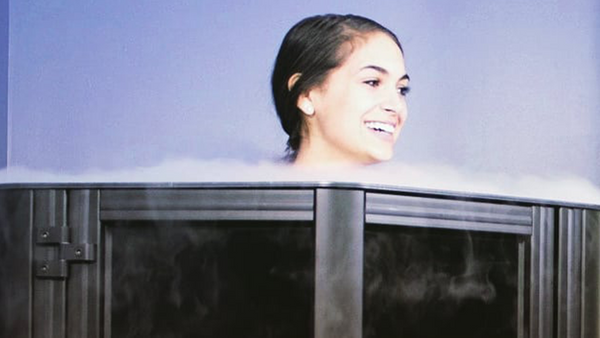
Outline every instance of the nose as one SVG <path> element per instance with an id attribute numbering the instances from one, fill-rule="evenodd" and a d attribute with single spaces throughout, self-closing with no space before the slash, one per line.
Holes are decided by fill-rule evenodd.
<path id="1" fill-rule="evenodd" d="M 381 106 L 382 110 L 400 115 L 405 108 L 405 97 L 398 92 L 397 88 L 395 88 L 386 91 L 385 95 L 382 99 Z"/>

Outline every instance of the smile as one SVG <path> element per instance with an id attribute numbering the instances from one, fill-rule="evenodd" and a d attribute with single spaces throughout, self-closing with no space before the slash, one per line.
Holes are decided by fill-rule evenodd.
<path id="1" fill-rule="evenodd" d="M 391 134 L 394 133 L 396 125 L 392 123 L 381 122 L 377 121 L 368 121 L 366 122 L 365 123 L 366 127 L 373 130 L 378 132 L 382 132 Z"/>

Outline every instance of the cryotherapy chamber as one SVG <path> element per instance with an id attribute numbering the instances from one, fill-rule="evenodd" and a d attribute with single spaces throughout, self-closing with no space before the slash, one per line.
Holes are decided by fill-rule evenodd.
<path id="1" fill-rule="evenodd" d="M 328 337 L 414 337 L 549 338 L 600 337 L 600 206 L 345 183 L 289 183 L 137 184 L 3 184 L 0 189 L 0 336 L 5 337 Z"/>

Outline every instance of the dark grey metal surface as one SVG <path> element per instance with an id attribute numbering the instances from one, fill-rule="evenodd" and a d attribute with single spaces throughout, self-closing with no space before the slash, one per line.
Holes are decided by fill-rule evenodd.
<path id="1" fill-rule="evenodd" d="M 87 243 L 78 243 L 74 244 L 70 242 L 69 236 L 63 236 L 69 233 L 71 229 L 66 226 L 59 226 L 42 229 L 41 232 L 38 228 L 38 233 L 36 245 L 45 245 L 47 248 L 51 246 L 59 251 L 56 259 L 44 259 L 35 262 L 35 276 L 38 278 L 67 278 L 69 275 L 69 263 L 91 262 L 95 262 L 95 255 L 96 245 Z M 51 242 L 44 238 L 47 233 L 49 237 L 55 237 L 59 239 L 55 242 Z M 61 231 L 56 231 L 58 229 Z"/>
<path id="2" fill-rule="evenodd" d="M 113 259 L 112 255 L 113 251 L 113 243 L 112 232 L 104 229 L 103 234 L 103 241 L 102 246 L 103 260 L 98 264 L 102 264 L 104 272 L 102 276 L 102 291 L 104 295 L 102 300 L 102 305 L 100 308 L 103 321 L 102 330 L 103 333 L 102 338 L 112 338 L 112 316 L 111 312 L 112 308 L 112 264 Z"/>
<path id="3" fill-rule="evenodd" d="M 32 216 L 33 198 L 31 190 L 5 190 L 0 192 L 0 337 L 31 337 L 32 325 L 31 309 L 32 279 L 32 270 L 31 266 L 32 254 L 31 240 L 32 234 Z"/>
<path id="4" fill-rule="evenodd" d="M 431 198 L 396 195 L 377 193 L 366 193 L 366 223 L 407 226 L 443 228 L 452 229 L 498 232 L 531 235 L 531 225 L 532 219 L 530 207 L 457 200 L 447 200 Z"/>
<path id="5" fill-rule="evenodd" d="M 316 196 L 316 241 L 315 284 L 315 338 L 329 338 L 333 337 L 356 338 L 362 337 L 363 282 L 364 204 L 364 192 L 359 190 L 343 190 L 317 189 Z"/>
<path id="6" fill-rule="evenodd" d="M 56 279 L 58 278 L 63 279 L 68 277 L 69 269 L 68 263 L 65 259 L 51 260 L 47 260 L 46 259 L 35 262 L 34 266 L 35 276 L 38 278 Z"/>
<path id="7" fill-rule="evenodd" d="M 530 330 L 530 338 L 548 338 L 553 337 L 554 298 L 554 232 L 555 212 L 553 208 L 537 207 L 533 207 L 533 230 L 531 238 L 531 246 L 530 259 L 531 263 L 530 276 L 530 299 L 529 306 L 530 316 L 529 320 Z"/>
<path id="8" fill-rule="evenodd" d="M 184 190 L 161 189 L 139 190 L 108 190 L 102 191 L 101 209 L 100 220 L 313 220 L 314 190 L 254 190 L 242 189 L 220 190 Z"/>
<path id="9" fill-rule="evenodd" d="M 524 338 L 528 337 L 526 324 L 527 310 L 527 291 L 529 290 L 527 287 L 527 280 L 529 276 L 528 272 L 526 269 L 528 260 L 526 255 L 528 251 L 526 246 L 532 241 L 519 241 L 518 250 L 518 260 L 519 264 L 518 269 L 518 283 L 517 318 L 517 338 Z"/>
<path id="10" fill-rule="evenodd" d="M 37 229 L 37 233 L 36 242 L 38 244 L 50 244 L 48 245 L 65 243 L 70 241 L 69 232 L 67 227 L 61 226 L 58 227 L 55 226 L 51 227 L 46 227 Z"/>
<path id="11" fill-rule="evenodd" d="M 84 243 L 80 243 L 74 244 L 70 243 L 66 243 L 60 245 L 61 256 L 65 261 L 73 263 L 90 262 L 94 262 L 96 259 L 95 251 L 96 253 L 96 244 Z"/>
<path id="12" fill-rule="evenodd" d="M 66 278 L 68 275 L 68 264 L 66 260 L 61 257 L 61 250 L 60 246 L 70 241 L 69 232 L 69 228 L 66 226 L 50 226 L 46 227 L 41 227 L 36 229 L 36 236 L 34 242 L 36 246 L 44 246 L 48 247 L 53 246 L 58 250 L 58 256 L 56 260 L 44 259 L 36 261 L 34 265 L 35 276 L 41 278 Z"/>
<path id="13" fill-rule="evenodd" d="M 362 337 L 363 232 L 365 220 L 369 223 L 405 226 L 418 226 L 519 234 L 531 240 L 519 246 L 519 267 L 527 270 L 518 278 L 528 283 L 529 289 L 519 289 L 519 337 L 544 338 L 557 337 L 600 338 L 600 211 L 563 206 L 559 216 L 557 207 L 542 203 L 531 206 L 528 202 L 476 197 L 410 193 L 369 187 L 365 190 L 315 184 L 302 185 L 299 191 L 290 183 L 287 188 L 250 185 L 216 189 L 203 189 L 163 187 L 152 189 L 63 189 L 14 190 L 0 187 L 0 242 L 21 243 L 19 250 L 1 251 L 0 262 L 11 271 L 8 280 L 4 271 L 1 275 L 0 304 L 5 307 L 7 296 L 19 298 L 20 302 L 11 304 L 10 310 L 0 312 L 0 337 L 106 337 L 103 329 L 111 327 L 104 305 L 110 307 L 110 298 L 100 289 L 109 278 L 104 275 L 100 220 L 316 220 L 315 337 Z M 60 265 L 60 259 L 84 260 L 59 267 L 70 274 L 69 279 L 38 278 L 33 275 L 44 262 Z M 82 249 L 85 257 L 77 257 L 77 248 Z"/>
<path id="14" fill-rule="evenodd" d="M 71 264 L 69 280 L 67 286 L 67 296 L 68 312 L 67 333 L 68 337 L 84 337 L 89 338 L 100 337 L 101 314 L 100 309 L 101 299 L 101 265 L 98 261 L 90 262 L 83 261 Z M 71 231 L 71 240 L 76 254 L 77 247 L 83 248 L 99 247 L 100 232 L 99 211 L 99 190 L 70 190 L 68 194 L 69 205 L 68 214 L 68 224 Z"/>
<path id="15" fill-rule="evenodd" d="M 66 338 L 66 279 L 47 279 L 33 278 L 34 291 L 33 296 L 33 338 Z M 67 227 L 67 199 L 65 190 L 35 190 L 34 195 L 34 205 L 33 224 L 37 234 L 37 229 L 45 229 L 49 227 Z M 45 262 L 55 262 L 59 260 L 59 246 L 36 245 L 34 249 L 34 255 L 36 266 L 42 267 Z"/>
<path id="16" fill-rule="evenodd" d="M 234 189 L 274 190 L 278 189 L 289 190 L 311 190 L 319 188 L 354 190 L 362 190 L 368 192 L 386 193 L 463 200 L 470 200 L 497 203 L 529 206 L 533 205 L 549 207 L 568 207 L 595 210 L 600 211 L 600 204 L 594 204 L 514 196 L 508 196 L 480 193 L 438 190 L 427 188 L 410 187 L 380 184 L 351 182 L 319 181 L 273 181 L 251 182 L 164 182 L 119 182 L 55 183 L 48 182 L 32 183 L 0 183 L 0 190 L 15 189 L 100 189 L 104 191 L 115 189 L 141 190 L 154 189 L 202 190 L 211 189 L 215 190 Z"/>
<path id="17" fill-rule="evenodd" d="M 600 338 L 600 239 L 600 212 L 596 211 L 586 210 L 583 213 L 583 255 L 582 259 L 583 263 L 582 272 L 582 285 L 583 285 L 581 298 L 582 302 L 582 329 L 581 338 Z"/>
<path id="18" fill-rule="evenodd" d="M 561 208 L 559 212 L 558 237 L 558 263 L 557 308 L 558 313 L 557 320 L 557 337 L 564 338 L 581 338 L 581 290 L 582 258 L 582 233 L 583 229 L 582 218 L 582 210 Z"/>

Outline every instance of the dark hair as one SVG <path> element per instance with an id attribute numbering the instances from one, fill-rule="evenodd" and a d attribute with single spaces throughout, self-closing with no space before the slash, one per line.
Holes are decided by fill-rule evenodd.
<path id="1" fill-rule="evenodd" d="M 350 53 L 344 53 L 341 47 L 345 42 L 350 42 L 358 36 L 373 32 L 382 32 L 390 36 L 402 51 L 401 45 L 394 33 L 373 20 L 355 15 L 344 15 L 328 14 L 309 17 L 302 20 L 292 27 L 285 36 L 278 53 L 273 70 L 271 81 L 274 104 L 282 126 L 289 137 L 287 142 L 286 159 L 290 161 L 295 160 L 302 136 L 303 126 L 302 114 L 297 106 L 297 102 L 300 95 L 315 87 L 323 84 L 329 72 L 341 65 Z M 296 73 L 302 74 L 292 87 L 288 90 L 288 81 Z"/>

